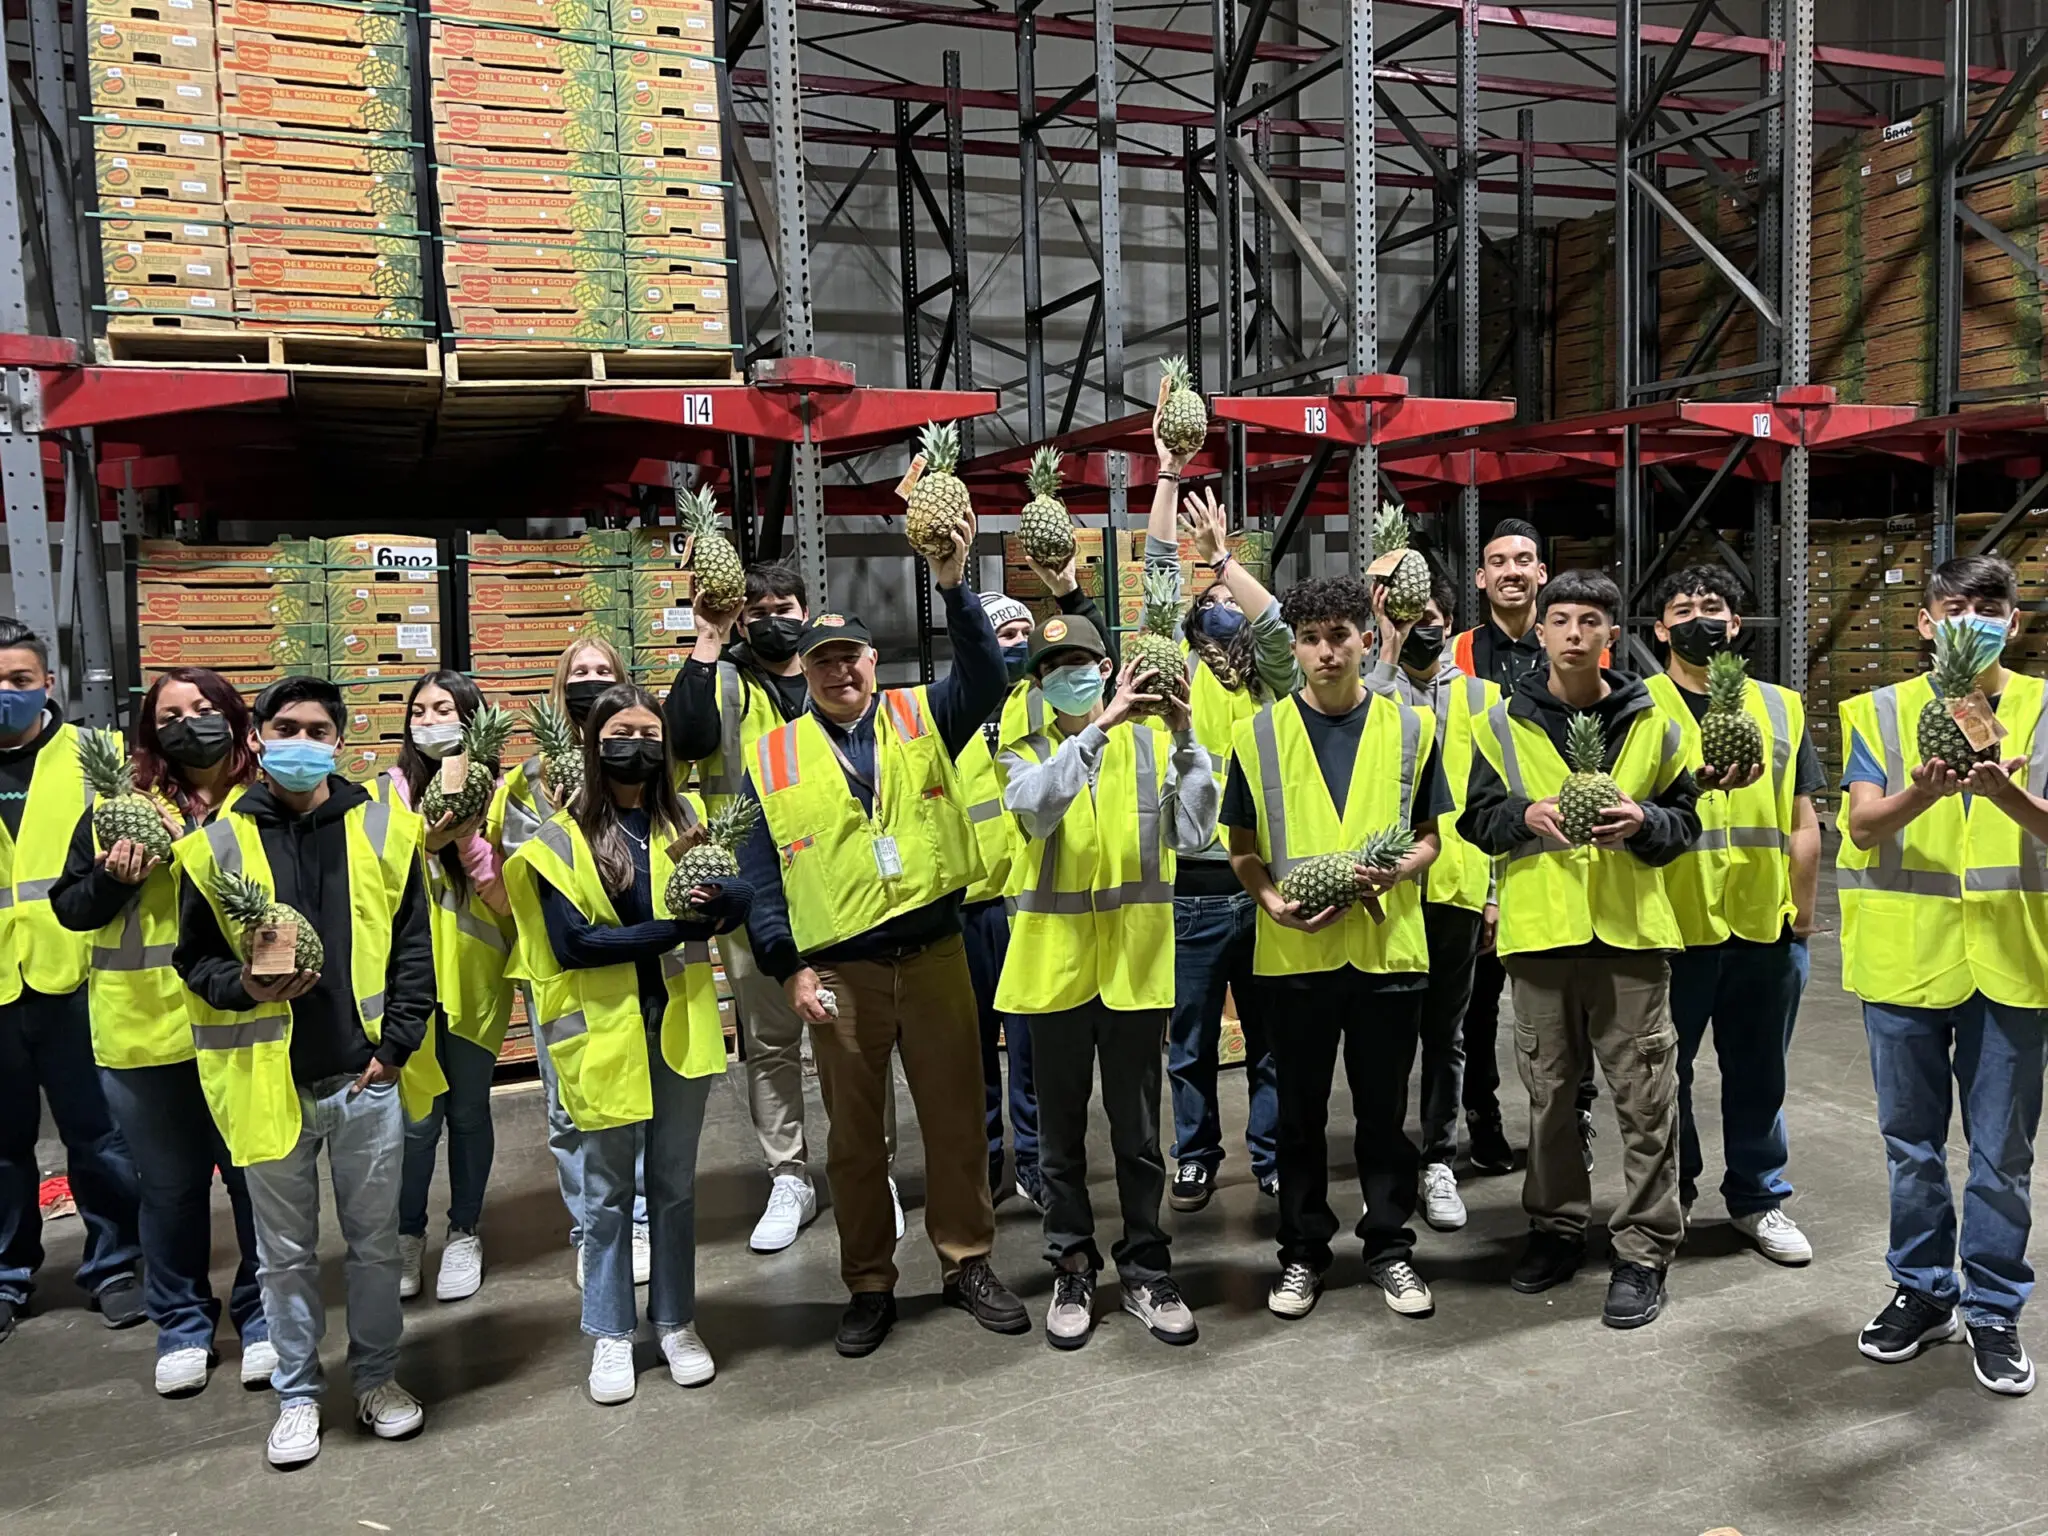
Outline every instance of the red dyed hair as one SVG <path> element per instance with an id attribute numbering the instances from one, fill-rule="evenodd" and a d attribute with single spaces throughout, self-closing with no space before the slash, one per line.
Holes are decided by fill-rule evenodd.
<path id="1" fill-rule="evenodd" d="M 236 689 L 220 674 L 208 668 L 182 666 L 166 669 L 146 692 L 135 721 L 133 758 L 136 788 L 143 793 L 159 790 L 181 809 L 189 809 L 187 792 L 175 766 L 163 755 L 154 716 L 163 687 L 172 682 L 191 684 L 229 722 L 233 733 L 226 761 L 229 784 L 246 784 L 256 777 L 257 762 L 247 743 L 251 725 L 248 708 Z"/>

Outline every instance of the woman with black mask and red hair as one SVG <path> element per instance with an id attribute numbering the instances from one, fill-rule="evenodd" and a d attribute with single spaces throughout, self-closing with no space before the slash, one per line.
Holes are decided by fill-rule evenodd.
<path id="1" fill-rule="evenodd" d="M 211 1253 L 210 1189 L 216 1168 L 229 1195 L 240 1256 L 227 1310 L 242 1343 L 241 1381 L 252 1388 L 268 1384 L 275 1362 L 257 1279 L 257 1250 L 244 1176 L 233 1164 L 202 1092 L 185 989 L 170 960 L 179 925 L 176 870 L 127 837 L 101 847 L 89 805 L 74 832 L 65 867 L 50 896 L 53 913 L 66 929 L 93 932 L 88 988 L 92 1045 L 113 1119 L 131 1151 L 138 1174 L 147 1313 L 159 1330 L 154 1385 L 163 1396 L 183 1395 L 203 1390 L 215 1358 L 213 1340 L 221 1309 L 207 1278 Z M 135 789 L 155 801 L 173 838 L 205 824 L 255 776 L 248 710 L 230 682 L 209 669 L 180 667 L 159 674 L 136 711 L 133 765 Z"/>

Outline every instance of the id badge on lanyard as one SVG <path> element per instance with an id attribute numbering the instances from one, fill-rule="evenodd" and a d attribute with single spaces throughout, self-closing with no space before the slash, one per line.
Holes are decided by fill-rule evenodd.
<path id="1" fill-rule="evenodd" d="M 878 738 L 875 747 L 876 773 L 872 781 L 857 770 L 836 739 L 827 733 L 828 744 L 849 779 L 868 789 L 872 798 L 869 819 L 872 832 L 871 850 L 879 878 L 886 881 L 900 879 L 904 872 L 897 837 L 881 829 L 881 745 Z"/>

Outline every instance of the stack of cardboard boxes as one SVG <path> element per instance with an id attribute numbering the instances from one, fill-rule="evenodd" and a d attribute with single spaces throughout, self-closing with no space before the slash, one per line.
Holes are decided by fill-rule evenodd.
<path id="1" fill-rule="evenodd" d="M 1805 697 L 1809 729 L 1832 792 L 1843 768 L 1843 744 L 1839 738 L 1838 707 L 1844 700 L 1887 684 L 1906 681 L 1925 670 L 1924 652 L 1916 626 L 1932 552 L 1930 527 L 1924 518 L 1815 523 L 1809 554 L 1808 677 Z"/>
<path id="2" fill-rule="evenodd" d="M 663 693 L 680 669 L 695 641 L 694 576 L 682 563 L 689 540 L 677 526 L 657 526 L 632 531 L 631 611 L 629 622 L 632 646 L 630 661 L 634 680 L 657 693 Z"/>
<path id="3" fill-rule="evenodd" d="M 258 546 L 189 544 L 168 540 L 142 540 L 137 554 L 137 640 L 144 688 L 170 667 L 197 666 L 219 671 L 247 697 L 288 674 L 324 674 L 328 662 L 325 599 L 318 540 L 291 539 Z"/>
<path id="4" fill-rule="evenodd" d="M 385 534 L 354 534 L 322 540 L 324 584 L 328 621 L 329 674 L 341 689 L 347 713 L 340 772 L 363 783 L 394 766 L 406 734 L 405 705 L 412 686 L 422 673 L 452 664 L 444 641 L 442 577 L 445 568 L 438 542 L 432 537 Z"/>
<path id="5" fill-rule="evenodd" d="M 528 709 L 548 694 L 560 653 L 579 639 L 601 636 L 623 650 L 628 567 L 624 533 L 596 530 L 571 538 L 517 539 L 489 533 L 470 534 L 466 554 L 470 671 L 487 701 L 511 710 L 520 724 L 507 745 L 507 766 L 531 756 L 535 744 L 525 722 Z"/>

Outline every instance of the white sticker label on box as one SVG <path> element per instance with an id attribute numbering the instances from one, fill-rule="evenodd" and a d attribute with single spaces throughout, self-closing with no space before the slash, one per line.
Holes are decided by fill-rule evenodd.
<path id="1" fill-rule="evenodd" d="M 213 270 L 209 263 L 187 263 L 185 269 L 188 275 L 201 276 L 212 276 Z"/>
<path id="2" fill-rule="evenodd" d="M 206 143 L 206 136 L 198 134 L 184 133 L 179 136 L 179 142 L 184 145 L 201 146 Z"/>
<path id="3" fill-rule="evenodd" d="M 1914 130 L 1914 124 L 1910 119 L 1894 122 L 1886 125 L 1883 130 L 1883 139 L 1887 144 L 1912 137 Z"/>
<path id="4" fill-rule="evenodd" d="M 397 642 L 400 648 L 413 649 L 423 654 L 430 652 L 433 647 L 432 626 L 425 624 L 408 624 L 402 623 L 397 626 Z"/>
<path id="5" fill-rule="evenodd" d="M 1903 584 L 1905 577 L 1903 569 L 1896 567 L 1887 569 L 1884 573 L 1884 582 L 1888 585 Z"/>
<path id="6" fill-rule="evenodd" d="M 694 615 L 692 606 L 667 607 L 662 612 L 662 626 L 665 633 L 694 632 Z"/>
<path id="7" fill-rule="evenodd" d="M 1908 185 L 1913 180 L 1913 172 L 1911 168 L 1906 168 L 1896 174 L 1895 181 L 1898 186 Z"/>
<path id="8" fill-rule="evenodd" d="M 430 617 L 433 611 L 431 605 L 423 604 L 413 604 L 406 609 L 409 614 Z"/>
<path id="9" fill-rule="evenodd" d="M 196 86 L 181 85 L 177 87 L 177 94 L 197 99 L 203 94 L 200 88 Z"/>
<path id="10" fill-rule="evenodd" d="M 180 182 L 181 190 L 197 194 L 204 194 L 208 189 L 208 185 L 203 181 L 193 181 L 189 180 Z"/>
<path id="11" fill-rule="evenodd" d="M 210 295 L 192 295 L 189 301 L 192 307 L 199 308 L 215 308 L 215 298 Z"/>

